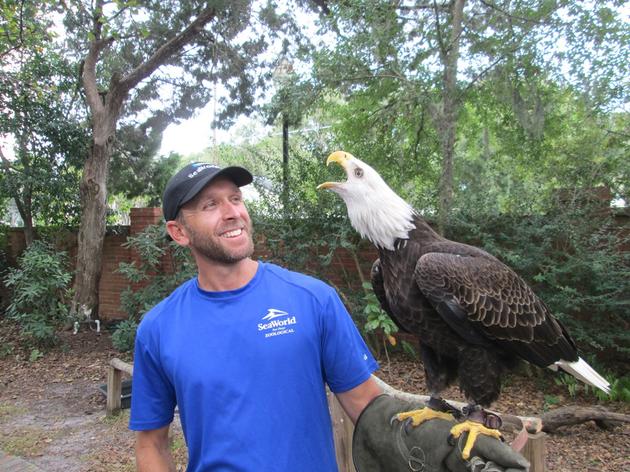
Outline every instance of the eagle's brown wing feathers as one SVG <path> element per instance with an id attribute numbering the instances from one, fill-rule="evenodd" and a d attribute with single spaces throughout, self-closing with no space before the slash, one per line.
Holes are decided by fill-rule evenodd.
<path id="1" fill-rule="evenodd" d="M 371 270 L 371 282 L 373 291 L 381 306 L 381 307 L 389 316 L 394 322 L 401 332 L 409 332 L 398 320 L 396 316 L 393 314 L 391 309 L 387 300 L 382 271 L 380 265 L 380 259 L 376 259 L 373 264 Z"/>
<path id="2" fill-rule="evenodd" d="M 481 344 L 479 338 L 498 343 L 505 349 L 540 366 L 547 366 L 560 359 L 577 360 L 576 350 L 573 342 L 562 325 L 552 317 L 547 307 L 518 275 L 498 260 L 478 249 L 472 254 L 466 254 L 467 250 L 426 253 L 417 262 L 414 276 L 419 289 L 427 297 L 444 320 L 456 331 L 465 337 L 469 333 L 468 341 Z M 466 249 L 471 246 L 460 245 Z"/>

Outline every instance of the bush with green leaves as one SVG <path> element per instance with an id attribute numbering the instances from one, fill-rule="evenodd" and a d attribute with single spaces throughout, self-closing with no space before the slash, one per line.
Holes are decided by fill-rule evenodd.
<path id="1" fill-rule="evenodd" d="M 164 225 L 159 224 L 150 226 L 140 233 L 129 238 L 123 246 L 133 249 L 139 256 L 138 260 L 130 263 L 120 263 L 118 270 L 131 284 L 121 294 L 121 304 L 129 318 L 118 324 L 112 335 L 112 340 L 114 347 L 122 352 L 132 350 L 137 326 L 143 315 L 185 281 L 195 275 L 196 267 L 187 249 L 180 246 L 168 238 Z"/>
<path id="2" fill-rule="evenodd" d="M 124 320 L 117 324 L 115 329 L 112 334 L 112 344 L 114 348 L 121 352 L 129 351 L 133 349 L 138 323 L 134 318 L 129 318 L 131 319 Z"/>
<path id="3" fill-rule="evenodd" d="M 43 241 L 35 241 L 22 254 L 18 260 L 18 266 L 9 270 L 4 279 L 6 286 L 11 290 L 10 303 L 6 312 L 7 316 L 19 324 L 22 335 L 39 347 L 49 347 L 57 342 L 56 331 L 69 321 L 68 314 L 68 301 L 70 297 L 70 289 L 71 273 L 68 269 L 68 258 L 66 253 L 58 250 L 48 243 Z"/>

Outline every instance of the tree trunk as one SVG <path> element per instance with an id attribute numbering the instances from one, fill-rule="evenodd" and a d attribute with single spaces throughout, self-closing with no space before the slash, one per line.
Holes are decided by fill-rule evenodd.
<path id="1" fill-rule="evenodd" d="M 453 197 L 453 182 L 454 154 L 456 139 L 456 128 L 459 109 L 459 99 L 457 95 L 457 76 L 459 53 L 459 46 L 461 39 L 463 19 L 463 12 L 465 0 L 456 0 L 451 3 L 451 27 L 448 42 L 443 42 L 441 27 L 439 23 L 439 13 L 436 9 L 435 15 L 437 26 L 437 33 L 440 51 L 440 56 L 443 67 L 442 94 L 442 101 L 432 108 L 433 116 L 440 142 L 442 153 L 442 168 L 439 189 L 439 206 L 438 229 L 443 234 L 452 205 Z"/>
<path id="2" fill-rule="evenodd" d="M 93 142 L 89 157 L 85 164 L 82 179 L 80 183 L 80 192 L 82 215 L 78 238 L 77 269 L 74 286 L 75 296 L 71 310 L 72 314 L 95 317 L 98 315 L 98 287 L 102 264 L 102 245 L 104 240 L 106 228 L 107 198 L 107 179 L 113 134 L 102 143 Z"/>
<path id="3" fill-rule="evenodd" d="M 623 414 L 609 411 L 601 405 L 596 405 L 592 407 L 571 406 L 563 407 L 545 412 L 542 418 L 544 432 L 553 433 L 560 427 L 569 426 L 584 423 L 593 420 L 600 429 L 610 429 L 625 423 L 630 423 L 630 415 Z"/>
<path id="4" fill-rule="evenodd" d="M 22 209 L 22 205 L 18 204 L 16 199 L 15 202 L 21 217 L 24 224 L 24 242 L 26 243 L 26 247 L 29 247 L 35 240 L 35 230 L 33 227 L 33 216 L 31 212 L 30 205 L 28 209 L 26 208 Z"/>
<path id="5" fill-rule="evenodd" d="M 13 197 L 21 217 L 23 221 L 25 242 L 26 247 L 28 247 L 32 244 L 35 239 L 34 229 L 30 202 L 23 202 L 19 200 L 19 196 L 17 195 Z"/>
<path id="6" fill-rule="evenodd" d="M 17 188 L 15 189 L 14 200 L 23 221 L 26 247 L 29 247 L 35 239 L 33 222 L 32 201 L 32 189 L 30 179 L 26 179 L 24 186 L 21 191 Z M 22 163 L 24 168 L 24 172 L 28 174 L 32 174 L 31 163 L 28 147 L 28 138 L 31 134 L 31 131 L 27 124 L 26 117 L 22 114 L 20 116 L 20 132 L 17 137 L 19 145 L 19 159 Z"/>

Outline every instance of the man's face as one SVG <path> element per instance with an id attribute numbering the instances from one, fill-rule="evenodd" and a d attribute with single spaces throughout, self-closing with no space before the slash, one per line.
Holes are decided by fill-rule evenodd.
<path id="1" fill-rule="evenodd" d="M 252 224 L 242 199 L 241 191 L 231 180 L 220 178 L 213 181 L 202 190 L 196 197 L 181 208 L 178 220 L 183 226 L 189 240 L 189 246 L 195 251 L 211 260 L 226 264 L 235 263 L 251 256 L 254 250 Z"/>

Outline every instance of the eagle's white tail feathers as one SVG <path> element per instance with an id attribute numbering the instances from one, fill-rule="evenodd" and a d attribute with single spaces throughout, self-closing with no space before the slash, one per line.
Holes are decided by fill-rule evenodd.
<path id="1" fill-rule="evenodd" d="M 581 357 L 575 362 L 571 362 L 560 360 L 549 366 L 550 369 L 555 370 L 561 369 L 587 384 L 600 389 L 609 395 L 610 391 L 610 385 L 608 381 L 599 374 L 585 361 Z"/>

